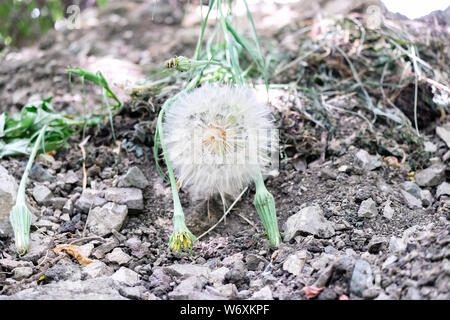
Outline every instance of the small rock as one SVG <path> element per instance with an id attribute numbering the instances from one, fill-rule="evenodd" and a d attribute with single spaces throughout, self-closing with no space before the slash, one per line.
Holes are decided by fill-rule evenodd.
<path id="1" fill-rule="evenodd" d="M 386 238 L 378 236 L 375 236 L 369 241 L 368 248 L 369 253 L 376 254 L 382 250 L 387 245 L 387 241 Z"/>
<path id="2" fill-rule="evenodd" d="M 393 255 L 391 256 L 390 256 L 384 261 L 382 265 L 382 269 L 385 269 L 390 265 L 397 261 L 397 256 Z"/>
<path id="3" fill-rule="evenodd" d="M 208 278 L 210 273 L 210 271 L 209 267 L 201 265 L 185 264 L 174 264 L 169 266 L 163 267 L 164 272 L 166 272 L 166 273 L 174 276 L 179 277 L 187 275 L 193 275 L 197 277 L 201 277 Z"/>
<path id="4" fill-rule="evenodd" d="M 75 281 L 81 279 L 81 269 L 79 265 L 65 260 L 60 260 L 60 261 L 45 271 L 45 279 L 48 281 L 57 281 L 68 280 Z"/>
<path id="5" fill-rule="evenodd" d="M 143 200 L 143 195 L 141 190 L 136 188 L 110 188 L 105 191 L 105 198 L 110 201 L 123 205 L 127 206 L 129 210 L 137 211 L 141 211 L 144 207 Z"/>
<path id="6" fill-rule="evenodd" d="M 70 217 L 68 213 L 64 213 L 66 214 L 62 214 L 60 217 L 60 220 L 65 221 L 63 222 L 67 222 L 70 221 Z"/>
<path id="7" fill-rule="evenodd" d="M 94 248 L 94 244 L 90 243 L 88 243 L 84 245 L 78 247 L 79 252 L 85 257 L 89 257 L 91 254 Z"/>
<path id="8" fill-rule="evenodd" d="M 51 191 L 46 186 L 40 185 L 36 185 L 33 189 L 32 193 L 33 197 L 39 205 L 40 204 L 47 204 L 53 196 Z"/>
<path id="9" fill-rule="evenodd" d="M 53 197 L 49 202 L 51 206 L 55 209 L 63 209 L 65 205 L 68 200 L 66 198 L 60 197 Z"/>
<path id="10" fill-rule="evenodd" d="M 377 155 L 373 156 L 371 155 L 366 151 L 362 149 L 355 154 L 355 162 L 359 165 L 364 169 L 368 171 L 371 171 L 381 166 L 383 164 L 382 163 L 380 159 Z"/>
<path id="11" fill-rule="evenodd" d="M 0 259 L 0 266 L 8 270 L 11 270 L 22 267 L 33 267 L 33 265 L 31 262 L 27 261 L 19 261 L 7 259 Z"/>
<path id="12" fill-rule="evenodd" d="M 209 274 L 209 281 L 215 286 L 217 286 L 222 285 L 225 279 L 225 275 L 230 271 L 229 268 L 225 267 L 221 267 L 213 271 Z"/>
<path id="13" fill-rule="evenodd" d="M 429 187 L 438 185 L 444 181 L 445 177 L 445 172 L 446 166 L 442 164 L 435 164 L 415 174 L 415 178 L 417 185 L 422 186 Z"/>
<path id="14" fill-rule="evenodd" d="M 214 295 L 202 292 L 203 284 L 204 286 L 204 281 L 195 276 L 190 276 L 185 279 L 181 281 L 181 282 L 173 291 L 168 294 L 169 300 L 210 300 L 223 299 L 225 298 Z"/>
<path id="15" fill-rule="evenodd" d="M 358 259 L 355 263 L 352 276 L 350 283 L 350 291 L 354 294 L 358 296 L 362 297 L 363 291 L 373 286 L 373 280 L 372 270 L 370 264 L 366 260 L 362 259 Z"/>
<path id="16" fill-rule="evenodd" d="M 77 184 L 80 180 L 76 174 L 73 170 L 69 170 L 64 176 L 63 178 L 63 182 L 67 184 Z"/>
<path id="17" fill-rule="evenodd" d="M 420 195 L 419 193 L 419 198 L 417 198 L 410 193 L 407 192 L 403 190 L 400 190 L 404 200 L 404 203 L 411 209 L 418 209 L 422 208 L 422 202 L 420 199 Z"/>
<path id="18" fill-rule="evenodd" d="M 410 181 L 406 181 L 400 184 L 400 188 L 407 192 L 416 198 L 419 199 L 421 198 L 421 194 L 422 190 L 421 189 L 416 183 Z"/>
<path id="19" fill-rule="evenodd" d="M 113 280 L 125 285 L 130 286 L 134 286 L 138 284 L 139 284 L 140 280 L 139 279 L 139 274 L 125 267 L 121 267 L 119 270 L 114 273 L 111 277 Z"/>
<path id="20" fill-rule="evenodd" d="M 433 202 L 433 197 L 430 191 L 428 190 L 422 190 L 421 194 L 421 198 L 422 204 L 425 208 L 426 207 L 430 206 Z"/>
<path id="21" fill-rule="evenodd" d="M 139 239 L 135 238 L 131 238 L 126 241 L 125 245 L 131 249 L 132 250 L 131 254 L 139 259 L 141 259 L 147 254 L 149 250 L 148 247 L 143 244 Z"/>
<path id="22" fill-rule="evenodd" d="M 249 300 L 273 300 L 273 297 L 272 292 L 269 286 L 266 286 L 261 289 L 257 291 L 253 294 Z"/>
<path id="23" fill-rule="evenodd" d="M 25 260 L 35 262 L 44 255 L 47 251 L 49 247 L 50 243 L 52 239 L 50 237 L 42 235 L 41 233 L 37 232 L 32 232 L 30 235 L 30 246 L 28 252 L 22 258 Z"/>
<path id="24" fill-rule="evenodd" d="M 450 131 L 446 129 L 448 128 L 442 127 L 436 127 L 436 133 L 439 137 L 440 138 L 446 143 L 448 148 L 450 148 Z"/>
<path id="25" fill-rule="evenodd" d="M 83 192 L 79 198 L 75 203 L 75 207 L 86 213 L 87 213 L 92 209 L 97 207 L 102 206 L 107 202 L 103 197 L 104 193 L 103 191 L 95 190 L 88 188 L 86 188 Z"/>
<path id="26" fill-rule="evenodd" d="M 436 197 L 437 199 L 442 195 L 450 195 L 450 183 L 444 182 L 437 187 L 436 193 Z"/>
<path id="27" fill-rule="evenodd" d="M 239 253 L 236 253 L 231 256 L 224 258 L 222 262 L 223 265 L 228 266 L 234 265 L 236 263 L 240 261 L 241 262 L 242 262 L 244 257 L 242 253 L 238 252 Z"/>
<path id="28" fill-rule="evenodd" d="M 129 299 L 139 300 L 141 297 L 141 292 L 145 291 L 145 288 L 141 286 L 142 287 L 136 287 L 122 287 L 119 289 L 119 293 L 123 296 Z"/>
<path id="29" fill-rule="evenodd" d="M 29 278 L 33 273 L 33 269 L 30 267 L 18 267 L 13 270 L 13 279 L 20 281 L 21 280 Z"/>
<path id="30" fill-rule="evenodd" d="M 112 275 L 114 272 L 114 270 L 106 265 L 104 262 L 99 261 L 95 261 L 83 267 L 83 273 L 84 273 L 90 278 L 108 277 Z"/>
<path id="31" fill-rule="evenodd" d="M 425 142 L 424 143 L 424 151 L 427 152 L 433 153 L 437 151 L 437 147 L 434 143 L 427 141 Z"/>
<path id="32" fill-rule="evenodd" d="M 126 218 L 128 213 L 128 208 L 124 205 L 119 205 L 111 202 L 107 202 L 103 207 L 96 207 L 90 211 L 86 224 L 89 230 L 95 234 L 100 236 L 104 236 L 110 233 L 113 229 L 119 232 Z"/>
<path id="33" fill-rule="evenodd" d="M 336 180 L 337 176 L 336 172 L 333 170 L 329 168 L 324 168 L 319 172 L 319 176 L 323 179 L 327 180 L 329 179 Z"/>
<path id="34" fill-rule="evenodd" d="M 291 255 L 289 255 L 283 264 L 283 270 L 284 270 L 297 276 L 300 276 L 307 257 L 307 254 L 305 250 L 303 250 Z"/>
<path id="35" fill-rule="evenodd" d="M 406 243 L 403 239 L 399 238 L 393 236 L 393 237 L 390 238 L 389 245 L 389 250 L 394 253 L 406 251 L 407 245 Z"/>
<path id="36" fill-rule="evenodd" d="M 381 290 L 380 288 L 376 287 L 366 288 L 362 293 L 362 297 L 366 299 L 374 299 L 380 294 Z"/>
<path id="37" fill-rule="evenodd" d="M 377 216 L 378 212 L 378 210 L 376 204 L 371 197 L 368 199 L 363 201 L 360 206 L 358 212 L 358 217 L 369 218 L 373 218 Z"/>
<path id="38" fill-rule="evenodd" d="M 268 261 L 262 257 L 258 255 L 254 254 L 248 254 L 246 257 L 246 264 L 248 269 L 254 271 L 259 269 L 259 265 L 262 264 L 264 269 L 264 266 L 268 264 Z"/>
<path id="39" fill-rule="evenodd" d="M 148 180 L 139 168 L 135 166 L 134 166 L 130 168 L 129 169 L 125 175 L 120 178 L 118 183 L 118 187 L 135 187 L 141 189 L 145 189 L 149 184 Z"/>
<path id="40" fill-rule="evenodd" d="M 116 247 L 119 245 L 119 241 L 114 237 L 111 237 L 109 241 L 99 246 L 94 250 L 93 255 L 95 257 L 98 259 L 102 259 L 105 255 L 107 253 L 111 251 Z"/>
<path id="41" fill-rule="evenodd" d="M 65 214 L 71 215 L 73 212 L 74 207 L 73 202 L 70 198 L 69 200 L 67 200 L 62 209 L 62 212 Z"/>
<path id="42" fill-rule="evenodd" d="M 284 226 L 285 234 L 284 241 L 289 241 L 295 237 L 299 233 L 307 234 L 311 234 L 323 238 L 330 238 L 335 234 L 335 230 L 332 223 L 331 223 L 324 218 L 322 209 L 316 205 L 314 206 L 306 207 L 296 214 L 289 217 Z"/>
<path id="43" fill-rule="evenodd" d="M 389 202 L 385 204 L 383 211 L 383 215 L 386 219 L 391 220 L 395 212 L 394 213 L 394 209 L 392 209 L 390 205 L 390 200 Z"/>
<path id="44" fill-rule="evenodd" d="M 46 170 L 46 169 L 39 165 L 33 165 L 30 171 L 30 178 L 31 178 L 39 182 L 43 182 L 47 181 L 52 182 L 55 180 L 55 177 Z"/>
<path id="45" fill-rule="evenodd" d="M 131 259 L 131 257 L 120 249 L 121 248 L 115 248 L 112 252 L 106 255 L 106 259 L 110 262 L 116 263 L 120 265 L 122 265 L 128 263 Z"/>

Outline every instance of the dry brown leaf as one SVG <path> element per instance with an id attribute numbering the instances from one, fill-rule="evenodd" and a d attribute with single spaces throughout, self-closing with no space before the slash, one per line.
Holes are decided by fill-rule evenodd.
<path id="1" fill-rule="evenodd" d="M 55 252 L 59 252 L 63 251 L 71 255 L 76 258 L 78 262 L 82 265 L 87 265 L 95 261 L 90 259 L 83 256 L 80 251 L 78 246 L 67 244 L 63 244 L 65 245 L 59 245 L 55 248 L 52 250 Z"/>
<path id="2" fill-rule="evenodd" d="M 307 299 L 311 299 L 316 297 L 324 288 L 319 288 L 312 286 L 307 286 L 302 289 L 302 290 L 305 294 L 307 298 Z"/>

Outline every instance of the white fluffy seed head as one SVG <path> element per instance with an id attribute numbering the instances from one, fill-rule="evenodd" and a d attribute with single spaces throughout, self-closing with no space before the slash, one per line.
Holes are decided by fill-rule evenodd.
<path id="1" fill-rule="evenodd" d="M 182 96 L 171 106 L 166 113 L 163 125 L 164 139 L 169 157 L 175 173 L 183 188 L 187 189 L 194 198 L 201 198 L 205 199 L 217 193 L 235 195 L 252 181 L 259 170 L 264 170 L 271 162 L 271 156 L 275 154 L 278 158 L 278 137 L 268 105 L 258 98 L 254 89 L 246 87 L 204 85 Z"/>

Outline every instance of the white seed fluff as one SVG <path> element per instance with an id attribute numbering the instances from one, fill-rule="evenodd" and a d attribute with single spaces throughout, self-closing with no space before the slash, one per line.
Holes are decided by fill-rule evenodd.
<path id="1" fill-rule="evenodd" d="M 176 176 L 181 183 L 182 188 L 187 189 L 193 198 L 206 199 L 215 194 L 229 194 L 234 196 L 252 181 L 258 172 L 268 166 L 273 152 L 277 152 L 277 133 L 275 129 L 269 107 L 265 102 L 259 100 L 254 89 L 245 87 L 205 85 L 181 96 L 170 107 L 166 113 L 163 125 L 164 139 L 169 157 Z"/>

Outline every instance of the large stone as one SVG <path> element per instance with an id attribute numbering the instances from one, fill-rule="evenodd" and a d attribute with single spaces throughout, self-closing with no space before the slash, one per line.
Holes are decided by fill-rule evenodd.
<path id="1" fill-rule="evenodd" d="M 375 202 L 374 202 L 372 198 L 368 198 L 370 199 L 365 200 L 362 202 L 358 211 L 358 217 L 363 218 L 373 218 L 377 216 L 378 212 L 378 210 Z"/>
<path id="2" fill-rule="evenodd" d="M 126 299 L 118 293 L 119 285 L 106 276 L 101 278 L 73 281 L 59 281 L 44 285 L 37 285 L 31 288 L 20 291 L 10 296 L 0 295 L 0 300 L 121 300 Z"/>
<path id="3" fill-rule="evenodd" d="M 355 162 L 364 169 L 368 171 L 374 170 L 382 165 L 382 163 L 379 157 L 380 156 L 373 156 L 371 155 L 366 151 L 362 149 L 355 154 Z"/>
<path id="4" fill-rule="evenodd" d="M 75 203 L 75 207 L 86 213 L 93 208 L 97 207 L 102 206 L 107 202 L 104 198 L 104 192 L 102 191 L 86 188 L 78 199 Z"/>
<path id="5" fill-rule="evenodd" d="M 140 211 L 144 209 L 143 195 L 141 190 L 136 188 L 110 188 L 105 191 L 105 197 L 107 201 L 111 201 L 122 205 L 126 205 L 130 211 Z"/>
<path id="6" fill-rule="evenodd" d="M 446 166 L 443 164 L 437 163 L 415 174 L 415 178 L 417 185 L 422 186 L 429 187 L 438 185 L 444 181 L 445 177 L 445 172 Z"/>
<path id="7" fill-rule="evenodd" d="M 330 238 L 335 234 L 335 230 L 332 223 L 331 223 L 324 218 L 322 210 L 319 206 L 315 205 L 315 206 L 306 207 L 296 214 L 289 217 L 284 226 L 284 232 L 285 230 L 284 239 L 285 241 L 289 241 L 293 238 L 298 234 L 311 234 L 321 238 Z"/>
<path id="8" fill-rule="evenodd" d="M 148 180 L 139 168 L 135 166 L 132 166 L 127 172 L 127 173 L 120 178 L 118 183 L 118 187 L 135 187 L 141 189 L 145 189 L 149 184 Z"/>
<path id="9" fill-rule="evenodd" d="M 110 233 L 114 230 L 119 231 L 121 228 L 126 218 L 128 213 L 128 208 L 124 205 L 119 205 L 111 202 L 107 202 L 104 206 L 100 207 L 96 207 L 90 211 L 87 221 L 87 226 L 91 232 L 100 236 L 104 236 Z"/>
<path id="10" fill-rule="evenodd" d="M 13 230 L 10 226 L 9 220 L 9 216 L 10 212 L 16 201 L 17 193 L 18 186 L 14 178 L 8 172 L 4 167 L 0 165 L 0 234 L 9 234 Z"/>

